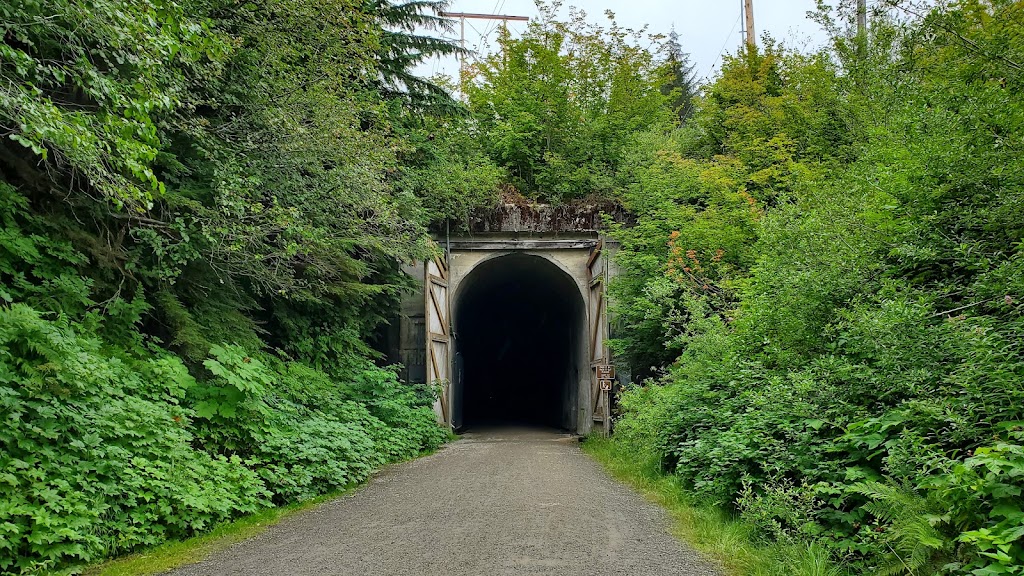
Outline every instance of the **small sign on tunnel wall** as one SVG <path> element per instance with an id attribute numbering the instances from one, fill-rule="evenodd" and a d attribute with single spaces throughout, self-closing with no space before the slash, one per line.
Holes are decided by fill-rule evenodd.
<path id="1" fill-rule="evenodd" d="M 613 379 L 615 374 L 614 367 L 610 365 L 596 365 L 597 378 L 600 380 L 609 380 Z"/>
<path id="2" fill-rule="evenodd" d="M 611 391 L 612 387 L 613 380 L 609 379 L 599 379 L 600 389 L 603 391 Z"/>

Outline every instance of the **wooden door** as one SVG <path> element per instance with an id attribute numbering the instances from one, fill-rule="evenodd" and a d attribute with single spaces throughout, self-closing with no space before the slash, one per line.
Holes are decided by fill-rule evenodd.
<path id="1" fill-rule="evenodd" d="M 437 256 L 425 262 L 424 292 L 426 317 L 426 365 L 427 383 L 439 389 L 439 397 L 434 406 L 439 422 L 451 425 L 451 340 L 450 309 L 448 289 L 449 285 L 449 273 L 444 256 Z"/>
<path id="2" fill-rule="evenodd" d="M 611 364 L 610 351 L 607 344 L 608 330 L 606 289 L 608 274 L 608 260 L 603 256 L 604 244 L 602 240 L 593 249 L 588 260 L 589 295 L 588 300 L 589 335 L 589 349 L 591 372 L 591 406 L 595 428 L 599 427 L 606 436 L 611 431 L 611 392 L 602 387 L 598 375 L 599 368 Z"/>

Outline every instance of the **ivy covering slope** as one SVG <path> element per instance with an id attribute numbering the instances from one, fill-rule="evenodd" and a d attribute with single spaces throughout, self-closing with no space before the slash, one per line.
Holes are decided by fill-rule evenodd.
<path id="1" fill-rule="evenodd" d="M 67 568 L 205 530 L 215 523 L 265 507 L 299 500 L 358 483 L 377 467 L 436 447 L 448 437 L 432 413 L 433 390 L 401 383 L 372 345 L 407 281 L 398 265 L 430 254 L 425 225 L 462 209 L 461 191 L 471 184 L 477 203 L 493 199 L 500 169 L 461 155 L 450 142 L 465 123 L 456 103 L 431 81 L 410 77 L 411 67 L 429 54 L 458 52 L 457 46 L 413 33 L 413 26 L 444 27 L 433 2 L 149 0 L 139 2 L 50 0 L 0 5 L 0 494 L 0 573 L 28 573 Z M 426 189 L 439 173 L 446 174 L 448 188 Z"/>

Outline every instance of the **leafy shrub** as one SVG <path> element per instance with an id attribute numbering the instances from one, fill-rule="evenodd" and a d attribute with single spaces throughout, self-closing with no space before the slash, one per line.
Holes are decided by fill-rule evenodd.
<path id="1" fill-rule="evenodd" d="M 791 541 L 820 534 L 821 528 L 814 520 L 815 513 L 820 506 L 815 490 L 809 486 L 794 486 L 791 481 L 783 479 L 778 481 L 769 481 L 761 483 L 756 490 L 750 482 L 746 482 L 736 502 L 742 518 L 758 528 L 758 534 L 769 540 L 780 541 Z"/>
<path id="2" fill-rule="evenodd" d="M 380 466 L 436 447 L 448 439 L 430 408 L 433 397 L 400 382 L 392 370 L 374 367 L 364 348 L 355 348 L 330 375 L 299 361 L 284 361 L 265 353 L 250 353 L 236 344 L 212 344 L 201 366 L 190 366 L 137 329 L 149 306 L 140 292 L 130 301 L 115 296 L 98 307 L 89 296 L 90 282 L 75 269 L 86 260 L 68 243 L 38 232 L 44 223 L 23 213 L 28 203 L 8 185 L 0 183 L 0 277 L 5 280 L 0 313 L 0 479 L 0 572 L 32 572 L 88 562 L 208 529 L 211 525 L 270 505 L 304 499 L 358 483 Z M 243 323 L 239 340 L 251 342 L 257 335 Z M 197 343 L 208 341 L 206 335 L 191 340 L 187 353 L 194 357 Z M 191 312 L 179 305 L 180 316 L 199 327 Z"/>
<path id="3" fill-rule="evenodd" d="M 620 264 L 631 267 L 613 290 L 625 325 L 616 350 L 656 377 L 644 390 L 630 389 L 621 397 L 617 440 L 653 457 L 689 491 L 744 517 L 767 539 L 793 540 L 825 549 L 854 574 L 1019 574 L 1024 572 L 1020 420 L 1024 420 L 1024 242 L 1024 162 L 1020 147 L 1024 118 L 1017 62 L 1024 60 L 1024 37 L 1016 32 L 1024 21 L 1020 2 L 994 1 L 941 3 L 919 19 L 892 22 L 881 16 L 873 24 L 869 52 L 858 51 L 826 9 L 815 17 L 835 33 L 833 48 L 815 56 L 789 54 L 772 44 L 728 59 L 687 126 L 672 136 L 637 138 L 637 163 L 627 175 L 624 201 L 638 208 L 638 225 L 621 231 Z M 750 196 L 749 228 L 732 228 L 742 213 L 726 201 L 739 190 Z M 721 241 L 731 243 L 721 266 L 704 266 Z"/>
<path id="4" fill-rule="evenodd" d="M 259 435 L 259 447 L 247 461 L 272 488 L 280 502 L 305 499 L 363 481 L 374 469 L 388 461 L 381 453 L 376 451 L 374 442 L 359 423 L 341 421 L 336 417 L 314 414 L 300 418 L 282 414 L 279 418 L 269 418 Z M 363 407 L 354 405 L 354 412 Z"/>
<path id="5" fill-rule="evenodd" d="M 390 429 L 387 438 L 375 436 L 381 451 L 392 459 L 406 458 L 422 451 L 436 448 L 446 441 L 449 435 L 447 431 L 437 426 L 437 418 L 432 409 L 436 392 L 427 385 L 411 385 L 399 381 L 394 371 L 368 366 L 356 375 L 351 384 L 351 397 L 366 406 L 370 413 Z"/>
<path id="6" fill-rule="evenodd" d="M 405 459 L 442 444 L 447 437 L 430 406 L 432 399 L 418 396 L 413 388 L 400 382 L 392 370 L 377 368 L 368 361 L 347 385 L 339 386 L 324 374 L 294 362 L 281 362 L 259 354 L 251 355 L 237 345 L 214 346 L 204 365 L 214 376 L 191 389 L 202 439 L 211 450 L 223 450 L 242 457 L 264 480 L 278 503 L 305 498 L 360 482 L 382 464 Z"/>
<path id="7" fill-rule="evenodd" d="M 87 561 L 189 534 L 223 520 L 267 505 L 270 495 L 261 480 L 236 457 L 214 456 L 192 448 L 195 438 L 189 428 L 191 412 L 180 404 L 181 393 L 195 384 L 181 363 L 167 354 L 141 361 L 106 354 L 97 339 L 77 334 L 66 320 L 49 321 L 25 304 L 0 307 L 0 410 L 4 424 L 0 429 L 0 504 L 4 521 L 0 525 L 0 571 L 33 571 L 79 561 Z"/>
<path id="8" fill-rule="evenodd" d="M 437 447 L 447 439 L 425 397 L 398 381 L 393 371 L 367 366 L 361 378 L 350 387 L 338 386 L 324 374 L 304 366 L 247 354 L 237 345 L 215 345 L 205 365 L 211 376 L 199 383 L 178 358 L 165 352 L 118 356 L 105 350 L 100 340 L 64 318 L 49 320 L 25 304 L 0 307 L 0 410 L 4 423 L 0 434 L 0 572 L 34 571 L 89 561 L 205 530 L 215 523 L 271 505 L 308 498 L 360 482 L 379 466 Z"/>
<path id="9" fill-rule="evenodd" d="M 1020 424 L 1009 424 L 1005 439 L 977 449 L 974 455 L 961 462 L 945 461 L 946 471 L 920 479 L 917 486 L 897 485 L 890 482 L 860 482 L 850 487 L 850 491 L 870 498 L 864 507 L 878 523 L 877 530 L 883 534 L 881 540 L 890 552 L 880 571 L 887 574 L 922 573 L 967 573 L 981 576 L 992 574 L 1019 574 L 1024 567 L 1024 512 L 1020 497 L 1024 489 L 1024 432 Z"/>
<path id="10" fill-rule="evenodd" d="M 1024 425 L 1010 424 L 1007 438 L 994 444 L 978 448 L 973 455 L 961 464 L 956 464 L 950 472 L 922 485 L 927 489 L 938 491 L 943 501 L 949 504 L 949 522 L 961 531 L 957 539 L 964 544 L 967 562 L 963 569 L 975 575 L 1024 573 L 1024 506 L 1022 496 L 1024 489 Z"/>
<path id="11" fill-rule="evenodd" d="M 406 390 L 390 370 L 374 367 L 370 340 L 409 281 L 399 263 L 428 255 L 426 225 L 431 216 L 463 214 L 489 197 L 500 172 L 478 153 L 471 162 L 452 150 L 469 136 L 459 123 L 416 162 L 402 164 L 412 136 L 434 141 L 435 122 L 424 118 L 427 98 L 436 106 L 456 104 L 438 88 L 410 76 L 411 53 L 451 53 L 456 47 L 442 40 L 406 43 L 409 22 L 443 27 L 443 20 L 426 14 L 435 4 L 287 1 L 268 13 L 258 2 L 220 7 L 206 2 L 41 1 L 4 4 L 0 102 L 0 386 L 0 573 L 59 569 L 186 535 L 261 507 L 324 493 L 362 480 L 376 467 L 436 446 L 445 439 L 421 390 Z M 429 198 L 439 182 L 445 191 Z"/>

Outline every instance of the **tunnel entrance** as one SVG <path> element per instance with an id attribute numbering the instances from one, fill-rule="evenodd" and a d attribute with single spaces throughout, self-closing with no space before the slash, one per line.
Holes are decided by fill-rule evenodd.
<path id="1" fill-rule="evenodd" d="M 586 333 L 584 305 L 575 281 L 555 264 L 539 256 L 512 254 L 489 259 L 476 266 L 463 281 L 454 301 L 456 376 L 453 398 L 453 423 L 457 429 L 496 425 L 531 425 L 576 430 L 582 334 Z"/>

